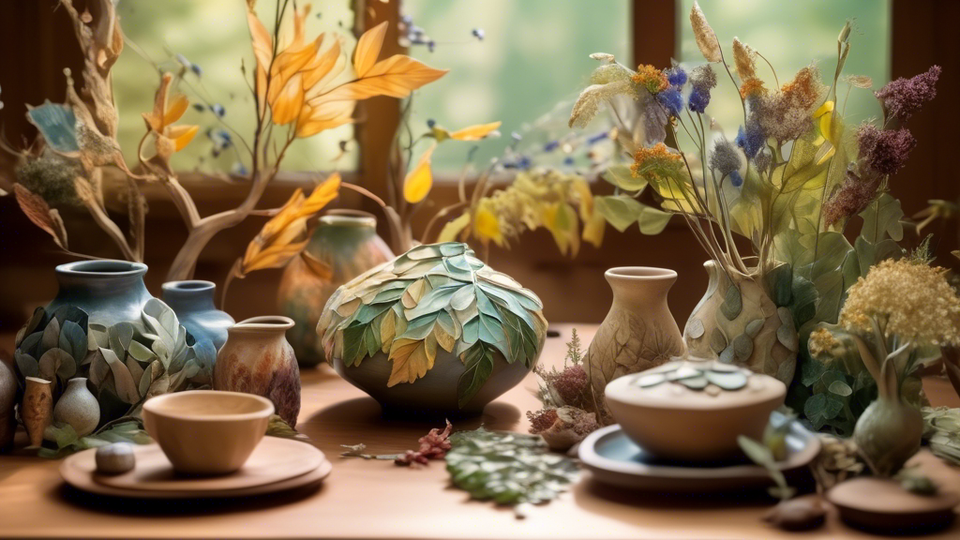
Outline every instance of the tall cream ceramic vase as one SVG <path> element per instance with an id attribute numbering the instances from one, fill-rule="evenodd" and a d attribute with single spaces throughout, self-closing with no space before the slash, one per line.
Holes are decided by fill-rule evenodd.
<path id="1" fill-rule="evenodd" d="M 669 361 L 671 357 L 681 355 L 685 348 L 679 328 L 669 309 L 667 301 L 668 292 L 677 279 L 677 273 L 672 270 L 652 267 L 616 267 L 605 271 L 605 277 L 613 292 L 613 303 L 589 347 L 585 359 L 585 363 L 594 399 L 595 408 L 604 423 L 610 423 L 612 419 L 604 404 L 604 390 L 607 384 L 618 377 L 656 367 Z"/>
<path id="2" fill-rule="evenodd" d="M 276 408 L 276 412 L 289 426 L 295 426 L 299 412 L 301 387 L 299 369 L 293 349 L 286 339 L 285 332 L 294 325 L 294 320 L 280 316 L 259 316 L 242 321 L 229 328 L 227 341 L 219 351 L 214 369 L 213 386 L 215 390 L 242 392 L 263 396 L 271 400 Z"/>

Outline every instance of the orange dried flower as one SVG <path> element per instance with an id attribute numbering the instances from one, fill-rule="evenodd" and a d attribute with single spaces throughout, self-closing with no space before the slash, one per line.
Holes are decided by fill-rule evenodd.
<path id="1" fill-rule="evenodd" d="M 661 70 L 649 64 L 638 65 L 637 71 L 632 77 L 633 82 L 644 87 L 650 92 L 655 94 L 667 88 L 669 84 L 666 74 Z"/>
<path id="2" fill-rule="evenodd" d="M 741 97 L 745 99 L 751 96 L 762 96 L 767 94 L 768 90 L 763 86 L 763 82 L 760 78 L 752 77 L 744 80 L 740 88 Z"/>
<path id="3" fill-rule="evenodd" d="M 631 172 L 634 177 L 640 176 L 641 172 L 649 171 L 658 176 L 662 176 L 661 172 L 674 171 L 678 170 L 682 165 L 682 155 L 670 151 L 668 147 L 663 143 L 658 143 L 650 148 L 642 148 L 638 149 L 634 156 L 634 162 L 631 166 Z"/>
<path id="4" fill-rule="evenodd" d="M 782 92 L 785 101 L 796 105 L 805 109 L 813 107 L 820 99 L 824 88 L 821 82 L 819 71 L 812 65 L 803 68 L 798 72 L 792 81 L 783 85 Z"/>

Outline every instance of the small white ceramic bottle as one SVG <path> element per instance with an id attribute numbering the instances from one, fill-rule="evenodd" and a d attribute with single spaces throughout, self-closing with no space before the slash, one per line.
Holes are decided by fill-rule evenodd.
<path id="1" fill-rule="evenodd" d="M 92 433 L 96 428 L 100 419 L 100 411 L 99 404 L 95 396 L 87 389 L 86 378 L 78 377 L 69 380 L 65 391 L 56 404 L 54 410 L 54 420 L 59 423 L 65 423 L 73 427 L 79 437 L 83 437 Z"/>

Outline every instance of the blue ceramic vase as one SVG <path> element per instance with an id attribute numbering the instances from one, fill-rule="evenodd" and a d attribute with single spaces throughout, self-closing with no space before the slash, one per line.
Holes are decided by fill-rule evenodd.
<path id="1" fill-rule="evenodd" d="M 217 309 L 214 304 L 215 284 L 209 281 L 196 280 L 166 282 L 162 286 L 162 300 L 173 309 L 181 323 L 196 340 L 209 339 L 218 351 L 227 340 L 228 329 L 234 325 L 235 321 L 229 314 Z"/>
<path id="2" fill-rule="evenodd" d="M 123 321 L 138 321 L 141 317 L 141 310 L 148 300 L 153 298 L 144 285 L 143 277 L 147 271 L 147 265 L 140 263 L 117 260 L 89 260 L 58 265 L 55 271 L 59 286 L 58 294 L 46 307 L 47 312 L 52 312 L 63 306 L 72 306 L 83 310 L 88 316 L 90 323 L 102 324 L 108 327 Z"/>

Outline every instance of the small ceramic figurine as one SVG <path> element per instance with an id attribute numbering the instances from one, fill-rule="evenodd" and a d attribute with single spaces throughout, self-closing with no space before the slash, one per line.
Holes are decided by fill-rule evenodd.
<path id="1" fill-rule="evenodd" d="M 644 450 L 661 457 L 686 460 L 715 460 L 741 455 L 737 437 L 743 435 L 759 441 L 769 420 L 770 413 L 783 403 L 787 387 L 775 378 L 715 360 L 687 359 L 674 361 L 654 369 L 616 379 L 606 387 L 606 403 L 626 434 Z"/>
<path id="2" fill-rule="evenodd" d="M 96 471 L 101 474 L 115 475 L 124 473 L 134 469 L 135 465 L 135 457 L 132 445 L 128 443 L 119 442 L 98 448 L 95 453 Z"/>
<path id="3" fill-rule="evenodd" d="M 56 422 L 71 425 L 79 437 L 83 437 L 92 433 L 96 428 L 100 419 L 100 408 L 97 399 L 87 388 L 87 378 L 77 377 L 69 380 L 65 391 L 57 401 L 53 411 L 53 417 Z"/>
<path id="4" fill-rule="evenodd" d="M 227 341 L 219 352 L 214 369 L 213 388 L 219 390 L 250 393 L 265 397 L 273 401 L 277 414 L 291 427 L 295 426 L 300 408 L 300 382 L 299 369 L 293 349 L 285 337 L 285 332 L 295 324 L 290 318 L 278 316 L 262 316 L 248 319 L 238 323 L 229 329 Z"/>
<path id="5" fill-rule="evenodd" d="M 46 427 L 51 424 L 53 415 L 53 401 L 51 381 L 34 377 L 25 377 L 26 384 L 21 411 L 21 417 L 26 428 L 31 446 L 40 446 L 43 440 Z"/>
<path id="6" fill-rule="evenodd" d="M 4 451 L 10 447 L 12 443 L 16 427 L 14 410 L 15 406 L 17 390 L 17 384 L 16 377 L 12 369 L 4 362 L 0 359 L 0 452 Z"/>

